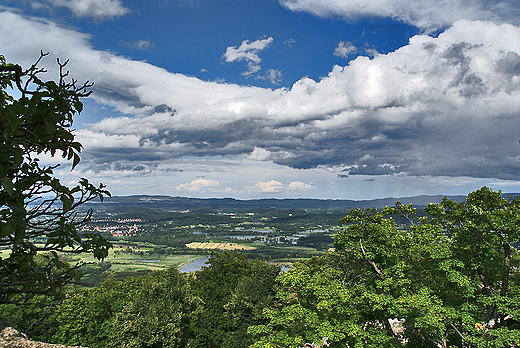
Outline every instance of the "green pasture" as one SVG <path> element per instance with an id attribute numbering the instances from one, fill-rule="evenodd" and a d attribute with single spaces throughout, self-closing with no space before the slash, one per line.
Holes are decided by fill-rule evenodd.
<path id="1" fill-rule="evenodd" d="M 124 245 L 115 244 L 114 248 L 110 249 L 108 257 L 103 261 L 108 261 L 111 265 L 110 272 L 130 272 L 148 270 L 153 271 L 168 268 L 173 266 L 179 268 L 204 256 L 203 254 L 199 255 L 190 254 L 188 255 L 169 255 L 165 254 L 157 255 L 143 255 L 123 253 Z M 72 265 L 78 262 L 89 264 L 89 267 L 98 267 L 99 261 L 90 253 L 75 254 L 65 253 L 59 254 L 66 258 Z M 153 248 L 145 245 L 131 248 L 136 252 L 142 251 L 145 253 Z M 7 258 L 12 251 L 9 249 L 0 250 L 0 258 Z"/>
<path id="2" fill-rule="evenodd" d="M 123 272 L 130 272 L 148 270 L 150 271 L 159 270 L 171 267 L 175 267 L 179 268 L 186 264 L 196 260 L 205 255 L 169 255 L 165 254 L 157 255 L 139 255 L 134 253 L 130 254 L 120 252 L 124 249 L 119 246 L 116 246 L 110 250 L 108 256 L 104 261 L 110 262 L 111 266 L 110 271 L 118 273 Z M 86 263 L 90 263 L 95 267 L 100 261 L 94 258 L 92 254 L 85 254 L 73 255 L 73 259 Z M 144 247 L 145 248 L 133 247 L 134 252 L 144 251 L 146 252 L 152 249 Z"/>

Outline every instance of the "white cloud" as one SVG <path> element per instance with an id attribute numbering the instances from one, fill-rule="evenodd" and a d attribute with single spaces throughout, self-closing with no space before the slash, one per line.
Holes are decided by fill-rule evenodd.
<path id="1" fill-rule="evenodd" d="M 313 185 L 308 184 L 298 181 L 293 181 L 288 185 L 288 189 L 291 190 L 300 191 L 304 191 L 317 188 Z"/>
<path id="2" fill-rule="evenodd" d="M 242 61 L 246 61 L 248 65 L 248 70 L 242 74 L 247 76 L 253 74 L 257 72 L 261 69 L 260 65 L 261 59 L 258 54 L 270 46 L 274 39 L 271 37 L 265 39 L 261 39 L 251 42 L 248 40 L 244 40 L 239 47 L 227 47 L 227 49 L 223 56 L 226 62 Z"/>
<path id="3" fill-rule="evenodd" d="M 306 191 L 317 188 L 316 186 L 299 181 L 293 181 L 288 184 L 290 185 L 285 185 L 278 181 L 274 180 L 271 180 L 266 182 L 258 181 L 254 186 L 250 187 L 251 186 L 246 186 L 246 191 L 254 192 L 267 193 L 277 193 L 291 191 Z"/>
<path id="4" fill-rule="evenodd" d="M 350 19 L 373 16 L 393 18 L 413 25 L 428 31 L 433 31 L 440 28 L 444 28 L 461 19 L 474 20 L 489 20 L 510 22 L 514 24 L 520 24 L 518 16 L 520 5 L 518 1 L 502 0 L 458 0 L 442 1 L 420 0 L 322 0 L 318 1 L 312 0 L 279 0 L 280 4 L 291 10 L 311 13 L 317 16 L 339 16 Z"/>
<path id="5" fill-rule="evenodd" d="M 46 4 L 38 2 L 31 2 L 31 7 L 33 10 L 46 11 L 50 12 L 52 10 L 50 6 Z M 2 7 L 0 4 L 0 9 L 2 9 Z"/>
<path id="6" fill-rule="evenodd" d="M 357 52 L 357 48 L 351 43 L 353 42 L 345 41 L 340 41 L 333 54 L 336 56 L 347 59 L 350 55 Z"/>
<path id="7" fill-rule="evenodd" d="M 77 17 L 91 17 L 97 19 L 108 19 L 122 16 L 129 12 L 129 10 L 123 6 L 120 0 L 49 0 L 55 5 L 69 8 Z"/>
<path id="8" fill-rule="evenodd" d="M 297 43 L 295 39 L 291 38 L 287 39 L 284 43 L 284 45 L 289 46 L 287 47 L 291 47 L 293 46 Z"/>
<path id="9" fill-rule="evenodd" d="M 359 160 L 359 162 L 365 162 L 371 160 L 375 159 L 374 158 L 374 157 L 368 154 L 364 154 Z"/>
<path id="10" fill-rule="evenodd" d="M 258 181 L 253 187 L 246 187 L 246 189 L 254 192 L 271 193 L 275 193 L 281 191 L 284 187 L 284 185 L 278 181 L 275 180 L 271 180 L 267 182 Z"/>
<path id="11" fill-rule="evenodd" d="M 372 48 L 365 48 L 364 50 L 366 55 L 372 57 L 378 56 L 379 54 L 379 53 L 376 49 Z"/>
<path id="12" fill-rule="evenodd" d="M 250 159 L 258 161 L 265 161 L 269 159 L 270 155 L 270 151 L 257 147 L 255 147 L 254 150 L 248 157 Z"/>
<path id="13" fill-rule="evenodd" d="M 269 69 L 265 75 L 260 76 L 256 77 L 259 79 L 268 80 L 273 84 L 277 84 L 280 83 L 283 79 L 282 75 L 282 71 L 275 69 Z"/>
<path id="14" fill-rule="evenodd" d="M 194 180 L 189 183 L 184 183 L 175 187 L 179 191 L 187 191 L 194 192 L 205 191 L 210 190 L 220 185 L 218 181 L 202 179 L 198 179 Z"/>
<path id="15" fill-rule="evenodd" d="M 51 21 L 37 20 L 6 11 L 0 13 L 0 50 L 9 61 L 28 66 L 35 61 L 41 49 L 51 54 L 43 63 L 49 71 L 48 78 L 57 78 L 55 58 L 70 59 L 69 70 L 76 79 L 95 81 L 93 98 L 128 115 L 109 118 L 77 132 L 85 146 L 84 161 L 97 164 L 118 161 L 164 161 L 192 156 L 197 158 L 251 156 L 267 156 L 276 163 L 295 168 L 334 167 L 353 168 L 351 174 L 390 175 L 397 170 L 412 176 L 422 175 L 496 178 L 519 180 L 520 164 L 517 160 L 520 105 L 520 28 L 509 24 L 462 20 L 435 37 L 418 35 L 411 38 L 409 44 L 393 52 L 373 57 L 358 57 L 346 66 L 334 66 L 328 75 L 318 81 L 303 77 L 290 88 L 268 89 L 204 81 L 180 74 L 174 74 L 144 62 L 133 61 L 117 55 L 92 49 L 87 35 L 62 27 Z M 236 53 L 229 58 L 238 60 L 242 53 Z M 269 177 L 261 180 L 265 185 L 271 181 Z M 257 48 L 267 46 L 257 42 Z"/>

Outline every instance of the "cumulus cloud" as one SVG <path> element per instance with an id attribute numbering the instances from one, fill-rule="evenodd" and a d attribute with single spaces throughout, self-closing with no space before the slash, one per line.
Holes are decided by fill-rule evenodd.
<path id="1" fill-rule="evenodd" d="M 260 161 L 264 161 L 269 159 L 270 155 L 270 151 L 257 147 L 255 147 L 253 151 L 248 157 L 250 159 Z"/>
<path id="2" fill-rule="evenodd" d="M 220 185 L 220 182 L 212 180 L 201 179 L 197 179 L 190 182 L 191 183 L 186 183 L 176 186 L 177 191 L 184 191 L 197 192 L 210 190 Z"/>
<path id="3" fill-rule="evenodd" d="M 295 182 L 290 182 L 289 186 L 288 184 L 288 189 L 291 190 L 299 191 L 303 191 L 316 188 L 314 185 L 308 184 L 298 181 L 293 181 Z"/>
<path id="4" fill-rule="evenodd" d="M 357 52 L 357 48 L 351 43 L 353 42 L 345 41 L 340 41 L 333 54 L 336 56 L 346 59 L 352 54 Z"/>
<path id="5" fill-rule="evenodd" d="M 455 0 L 435 2 L 430 0 L 357 0 L 353 1 L 329 0 L 279 0 L 281 5 L 293 11 L 307 12 L 320 17 L 335 16 L 351 19 L 362 17 L 390 17 L 414 25 L 426 31 L 433 31 L 444 28 L 461 19 L 474 20 L 490 20 L 520 24 L 520 3 L 515 0 Z"/>
<path id="6" fill-rule="evenodd" d="M 95 19 L 109 19 L 122 16 L 129 12 L 129 10 L 123 6 L 120 0 L 48 0 L 56 6 L 61 6 L 69 8 L 77 17 L 91 17 Z"/>
<path id="7" fill-rule="evenodd" d="M 272 84 L 276 84 L 280 83 L 283 79 L 282 74 L 283 76 L 282 71 L 281 71 L 277 69 L 269 69 L 265 75 L 260 75 L 257 77 L 258 79 L 269 80 Z"/>
<path id="8" fill-rule="evenodd" d="M 0 50 L 8 60 L 27 66 L 33 63 L 41 49 L 52 53 L 46 61 L 50 79 L 56 77 L 55 58 L 70 59 L 70 74 L 80 80 L 95 81 L 93 98 L 99 103 L 114 107 L 126 116 L 108 118 L 78 132 L 78 138 L 85 146 L 83 162 L 98 165 L 120 161 L 134 162 L 134 168 L 141 161 L 163 163 L 172 159 L 213 157 L 267 159 L 277 164 L 294 168 L 343 168 L 342 175 L 351 179 L 357 175 L 393 175 L 491 178 L 518 180 L 520 171 L 520 143 L 520 28 L 510 24 L 497 24 L 485 21 L 458 21 L 437 36 L 418 35 L 411 38 L 409 44 L 391 53 L 378 55 L 373 58 L 359 57 L 342 66 L 334 66 L 328 75 L 317 81 L 304 77 L 289 88 L 270 89 L 204 81 L 180 74 L 174 74 L 144 62 L 133 61 L 109 52 L 95 51 L 90 45 L 88 36 L 48 21 L 36 20 L 8 12 L 0 12 Z M 231 52 L 228 59 L 258 61 L 249 42 Z M 273 181 L 266 181 L 250 187 L 260 190 L 281 190 L 288 187 Z M 256 42 L 257 48 L 267 46 Z"/>
<path id="9" fill-rule="evenodd" d="M 253 192 L 268 193 L 276 193 L 286 191 L 306 191 L 317 188 L 314 185 L 305 183 L 300 181 L 296 181 L 290 182 L 287 186 L 278 181 L 275 180 L 271 180 L 267 182 L 258 181 L 254 186 L 250 187 L 246 187 L 246 190 Z"/>
<path id="10" fill-rule="evenodd" d="M 284 185 L 280 182 L 275 180 L 271 180 L 267 182 L 258 181 L 253 187 L 247 187 L 245 188 L 249 190 L 255 192 L 269 193 L 273 193 L 280 192 L 284 187 Z"/>
<path id="11" fill-rule="evenodd" d="M 292 46 L 296 45 L 296 40 L 292 38 L 290 38 L 285 41 L 284 40 L 284 45 L 288 47 L 294 47 Z"/>
<path id="12" fill-rule="evenodd" d="M 265 39 L 261 39 L 251 42 L 248 40 L 244 40 L 239 47 L 227 47 L 227 49 L 223 56 L 226 62 L 245 61 L 248 65 L 248 70 L 243 73 L 244 76 L 248 76 L 252 74 L 257 73 L 261 68 L 260 64 L 261 60 L 258 54 L 270 46 L 274 39 L 271 37 Z"/>

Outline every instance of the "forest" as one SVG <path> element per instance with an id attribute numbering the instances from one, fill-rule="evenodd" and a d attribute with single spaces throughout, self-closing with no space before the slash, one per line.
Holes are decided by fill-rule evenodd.
<path id="1" fill-rule="evenodd" d="M 72 188 L 63 184 L 53 173 L 57 167 L 41 164 L 37 155 L 60 155 L 75 167 L 80 161 L 81 144 L 74 140 L 72 117 L 83 109 L 80 98 L 87 97 L 89 85 L 67 80 L 66 64 L 59 61 L 60 77 L 58 82 L 39 80 L 37 63 L 26 70 L 9 63 L 0 55 L 0 185 L 0 248 L 0 317 L 35 340 L 88 347 L 137 347 L 150 348 L 173 347 L 285 347 L 432 347 L 517 347 L 520 340 L 520 280 L 519 276 L 520 198 L 484 187 L 470 193 L 461 201 L 446 198 L 419 211 L 413 205 L 396 202 L 392 207 L 353 209 L 341 216 L 336 227 L 323 234 L 306 235 L 305 257 L 284 257 L 291 262 L 291 269 L 283 273 L 279 264 L 258 255 L 251 257 L 238 251 L 213 251 L 205 266 L 195 272 L 183 273 L 173 267 L 119 278 L 102 261 L 115 258 L 116 242 L 112 236 L 92 227 L 94 209 L 81 210 L 85 204 L 111 196 L 103 184 L 96 186 L 83 178 Z M 156 231 L 159 236 L 174 232 L 181 237 L 209 238 L 221 220 L 181 224 L 186 229 L 167 228 L 171 221 L 153 213 L 148 228 L 139 232 L 137 220 L 130 222 L 137 227 L 122 240 L 150 243 Z M 260 216 L 264 232 L 280 238 L 266 242 L 286 244 L 288 228 L 293 228 L 301 211 L 292 211 L 283 216 Z M 90 255 L 106 277 L 89 285 L 80 281 L 87 271 L 81 255 Z M 184 243 L 161 242 L 151 254 L 181 249 L 189 253 Z M 248 233 L 256 231 L 246 213 L 240 223 L 246 222 Z M 213 219 L 230 219 L 224 225 L 232 223 L 230 215 L 217 216 Z M 18 89 L 14 97 L 7 92 Z M 182 215 L 197 220 L 201 217 Z"/>

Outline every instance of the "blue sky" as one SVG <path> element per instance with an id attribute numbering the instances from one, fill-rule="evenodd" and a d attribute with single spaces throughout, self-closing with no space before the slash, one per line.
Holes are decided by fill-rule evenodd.
<path id="1" fill-rule="evenodd" d="M 73 19 L 67 23 L 78 26 L 81 31 L 93 35 L 91 42 L 97 49 L 106 50 L 138 60 L 143 60 L 172 72 L 185 74 L 205 80 L 216 80 L 245 85 L 261 86 L 267 88 L 290 87 L 304 75 L 316 80 L 327 75 L 334 64 L 342 65 L 369 49 L 384 53 L 394 50 L 406 44 L 411 36 L 418 31 L 413 26 L 383 18 L 372 18 L 362 21 L 356 20 L 346 21 L 339 18 L 324 20 L 308 13 L 291 11 L 285 8 L 276 0 L 217 0 L 213 1 L 149 1 L 144 7 L 142 1 L 129 1 L 124 3 L 129 9 L 123 18 L 95 23 L 90 20 Z M 255 74 L 244 75 L 248 64 L 247 60 L 229 62 L 223 57 L 228 47 L 238 48 L 246 40 L 251 43 L 272 38 L 268 46 L 258 52 L 260 70 Z M 358 47 L 358 51 L 346 56 L 333 55 L 340 41 Z M 63 18 L 71 17 L 63 7 L 53 16 Z M 269 70 L 281 73 L 274 81 L 266 75 Z"/>
<path id="2" fill-rule="evenodd" d="M 157 0 L 143 2 L 134 0 L 0 0 L 0 52 L 7 60 L 27 67 L 36 60 L 41 49 L 51 54 L 41 63 L 48 69 L 47 78 L 57 78 L 55 58 L 70 59 L 69 70 L 75 79 L 94 81 L 93 92 L 75 123 L 77 138 L 83 143 L 82 162 L 72 173 L 64 166 L 57 174 L 72 185 L 79 177 L 105 183 L 114 195 L 155 194 L 197 197 L 276 198 L 297 197 L 363 199 L 431 194 L 465 194 L 484 185 L 508 192 L 520 192 L 520 4 L 513 0 L 459 0 L 437 3 L 427 0 Z M 49 164 L 58 162 L 58 158 L 41 158 Z"/>

